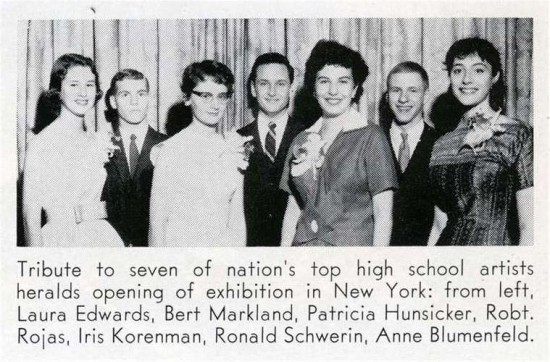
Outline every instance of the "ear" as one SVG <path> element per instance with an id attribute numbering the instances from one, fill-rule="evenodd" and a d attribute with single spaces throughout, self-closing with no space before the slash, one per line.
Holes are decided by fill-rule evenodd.
<path id="1" fill-rule="evenodd" d="M 495 84 L 500 78 L 500 70 L 492 79 L 492 84 Z"/>
<path id="2" fill-rule="evenodd" d="M 112 95 L 110 95 L 109 98 L 109 103 L 111 107 L 111 108 L 116 109 L 117 109 L 116 100 L 115 102 L 115 97 Z"/>

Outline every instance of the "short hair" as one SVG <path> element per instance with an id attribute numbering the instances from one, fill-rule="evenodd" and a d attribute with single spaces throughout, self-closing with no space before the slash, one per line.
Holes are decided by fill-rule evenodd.
<path id="1" fill-rule="evenodd" d="M 116 109 L 114 109 L 110 103 L 110 97 L 115 95 L 117 90 L 117 82 L 127 79 L 140 80 L 144 79 L 146 84 L 146 89 L 149 93 L 149 82 L 147 78 L 142 72 L 130 68 L 126 68 L 119 71 L 115 74 L 111 80 L 110 87 L 106 92 L 105 97 L 105 104 L 106 106 L 105 117 L 107 121 L 112 122 L 119 117 Z"/>
<path id="2" fill-rule="evenodd" d="M 232 71 L 224 64 L 213 60 L 204 60 L 202 61 L 193 63 L 186 67 L 183 73 L 181 87 L 181 89 L 185 97 L 189 98 L 193 90 L 197 85 L 197 84 L 206 80 L 210 79 L 216 83 L 221 84 L 226 86 L 229 94 L 233 94 L 234 78 Z"/>
<path id="3" fill-rule="evenodd" d="M 470 55 L 477 55 L 483 60 L 487 62 L 491 65 L 493 77 L 499 73 L 499 78 L 497 82 L 492 85 L 489 96 L 490 106 L 495 110 L 504 108 L 505 102 L 506 90 L 502 65 L 499 52 L 492 43 L 485 39 L 474 37 L 459 40 L 452 44 L 447 53 L 445 59 L 445 64 L 448 74 L 450 75 L 453 65 L 455 59 L 462 59 Z"/>
<path id="4" fill-rule="evenodd" d="M 304 79 L 304 88 L 313 95 L 317 73 L 326 65 L 333 65 L 351 69 L 353 79 L 354 83 L 357 87 L 357 91 L 352 101 L 357 103 L 363 92 L 363 84 L 369 73 L 369 69 L 360 53 L 345 46 L 335 41 L 325 40 L 320 40 L 313 49 L 306 63 Z"/>
<path id="5" fill-rule="evenodd" d="M 255 82 L 257 74 L 257 70 L 259 66 L 269 64 L 280 64 L 284 65 L 287 69 L 290 83 L 293 83 L 294 79 L 294 68 L 290 64 L 288 58 L 283 55 L 279 53 L 273 52 L 269 52 L 261 55 L 257 57 L 251 69 L 247 84 L 247 95 L 248 105 L 250 109 L 257 110 L 258 103 L 255 97 L 253 97 L 251 89 L 253 83 Z"/>
<path id="6" fill-rule="evenodd" d="M 429 78 L 427 73 L 425 69 L 419 64 L 415 62 L 411 61 L 406 61 L 398 64 L 392 68 L 388 74 L 387 79 L 387 88 L 389 88 L 390 77 L 395 74 L 404 73 L 416 73 L 420 75 L 422 79 L 426 89 L 429 88 Z"/>
<path id="7" fill-rule="evenodd" d="M 70 68 L 78 66 L 91 68 L 90 69 L 95 79 L 96 88 L 95 105 L 103 95 L 103 93 L 100 87 L 99 76 L 95 64 L 91 58 L 79 54 L 70 53 L 60 56 L 53 64 L 50 77 L 49 89 L 41 95 L 37 109 L 36 125 L 33 130 L 36 134 L 45 128 L 57 118 L 61 111 L 61 102 L 60 95 L 62 84 Z"/>

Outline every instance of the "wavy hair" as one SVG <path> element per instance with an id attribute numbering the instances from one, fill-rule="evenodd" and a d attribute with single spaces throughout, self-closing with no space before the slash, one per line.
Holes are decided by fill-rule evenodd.
<path id="1" fill-rule="evenodd" d="M 66 76 L 69 69 L 76 66 L 89 67 L 95 78 L 96 88 L 95 105 L 103 95 L 103 93 L 100 87 L 99 76 L 94 63 L 92 59 L 79 54 L 69 53 L 61 56 L 55 61 L 52 67 L 50 78 L 49 89 L 41 94 L 38 102 L 35 125 L 33 132 L 37 134 L 54 121 L 59 115 L 61 111 L 61 100 L 60 95 L 62 83 Z"/>
<path id="2" fill-rule="evenodd" d="M 352 101 L 357 102 L 360 98 L 363 92 L 363 84 L 369 73 L 369 69 L 360 53 L 332 40 L 320 40 L 315 46 L 306 62 L 303 87 L 297 93 L 295 104 L 295 116 L 302 119 L 308 123 L 314 121 L 320 117 L 322 113 L 319 105 L 314 96 L 316 78 L 319 71 L 324 67 L 328 65 L 333 65 L 351 69 L 354 85 L 358 88 Z"/>

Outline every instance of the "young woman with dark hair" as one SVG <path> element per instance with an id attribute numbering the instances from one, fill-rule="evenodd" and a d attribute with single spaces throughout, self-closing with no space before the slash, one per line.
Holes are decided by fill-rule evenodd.
<path id="1" fill-rule="evenodd" d="M 42 119 L 35 131 L 40 130 L 30 143 L 25 161 L 23 195 L 23 208 L 25 237 L 27 246 L 123 246 L 122 240 L 106 220 L 105 203 L 100 200 L 106 176 L 105 165 L 114 148 L 108 135 L 98 134 L 87 128 L 84 121 L 85 114 L 90 111 L 102 96 L 98 81 L 98 75 L 92 60 L 79 54 L 65 54 L 55 61 L 52 70 L 49 89 L 44 98 L 50 111 L 46 120 Z M 47 223 L 42 227 L 42 216 L 44 212 Z"/>
<path id="2" fill-rule="evenodd" d="M 151 198 L 149 241 L 149 246 L 246 246 L 246 233 L 243 206 L 243 176 L 240 170 L 246 169 L 247 165 L 243 152 L 243 144 L 252 137 L 245 138 L 233 133 L 224 138 L 216 132 L 216 127 L 225 114 L 228 101 L 233 93 L 234 77 L 230 70 L 223 64 L 209 59 L 189 65 L 185 70 L 181 87 L 185 100 L 185 105 L 191 108 L 193 118 L 189 126 L 158 146 L 157 155 L 152 151 L 153 162 L 155 166 Z"/>
<path id="3" fill-rule="evenodd" d="M 430 180 L 436 199 L 435 218 L 430 237 L 429 245 L 525 245 L 533 243 L 533 130 L 527 124 L 503 115 L 505 100 L 504 74 L 498 51 L 488 40 L 477 38 L 467 38 L 455 42 L 448 51 L 445 61 L 451 85 L 450 89 L 452 96 L 463 108 L 463 113 L 455 129 L 445 134 L 435 143 L 430 163 Z"/>
<path id="4" fill-rule="evenodd" d="M 291 195 L 283 224 L 283 245 L 304 246 L 384 246 L 389 244 L 392 226 L 393 189 L 397 187 L 395 168 L 389 144 L 380 127 L 368 124 L 366 119 L 353 108 L 363 92 L 363 84 L 368 74 L 368 67 L 359 53 L 336 42 L 323 40 L 316 45 L 307 61 L 301 102 L 295 108 L 306 107 L 309 113 L 320 116 L 314 125 L 297 136 L 290 147 L 280 187 Z"/>

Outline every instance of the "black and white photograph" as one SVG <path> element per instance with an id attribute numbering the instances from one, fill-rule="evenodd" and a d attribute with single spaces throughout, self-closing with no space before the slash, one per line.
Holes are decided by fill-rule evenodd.
<path id="1" fill-rule="evenodd" d="M 550 11 L 547 1 L 346 0 L 12 1 L 0 1 L 0 115 L 1 198 L 0 209 L 0 361 L 294 361 L 355 360 L 406 361 L 539 361 L 548 359 L 550 219 L 547 158 L 550 153 Z"/>
<path id="2" fill-rule="evenodd" d="M 17 109 L 18 185 L 18 246 L 44 247 L 339 246 L 533 245 L 533 103 L 532 96 L 533 20 L 529 18 L 384 18 L 246 19 L 94 20 L 19 20 Z"/>

